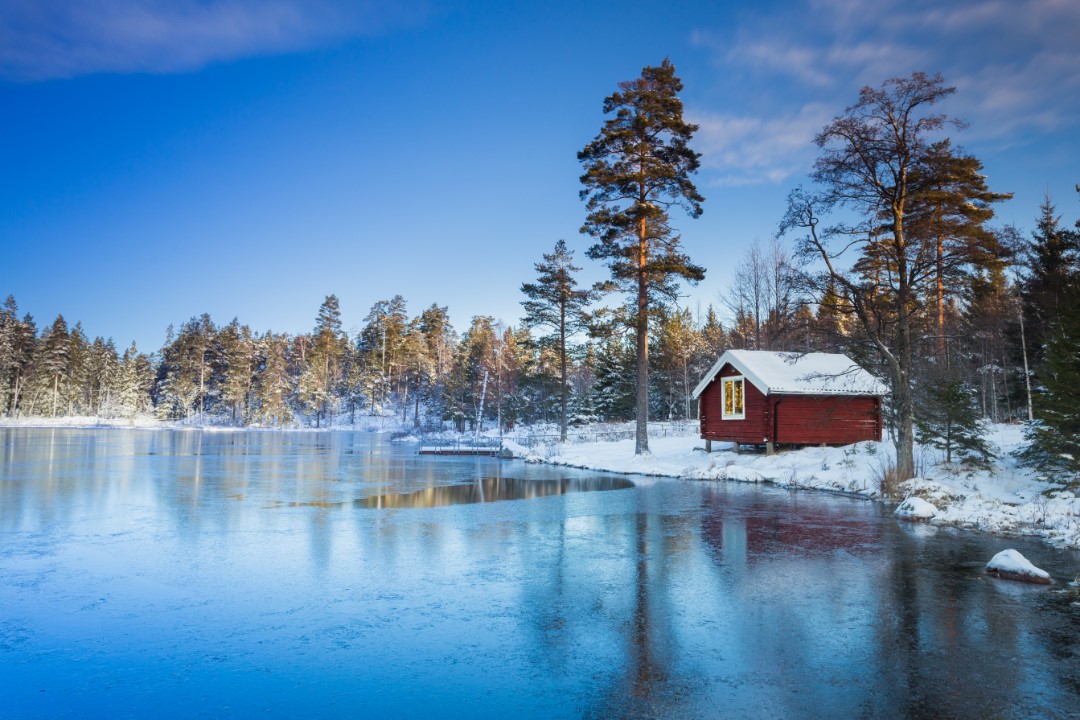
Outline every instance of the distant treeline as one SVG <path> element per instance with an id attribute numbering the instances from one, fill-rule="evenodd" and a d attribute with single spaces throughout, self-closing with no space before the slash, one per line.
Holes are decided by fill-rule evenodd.
<path id="1" fill-rule="evenodd" d="M 451 327 L 446 306 L 434 305 L 411 317 L 401 295 L 373 304 L 358 335 L 344 333 L 338 299 L 330 294 L 318 310 L 312 331 L 300 335 L 255 331 L 236 320 L 220 326 L 204 314 L 168 330 L 165 346 L 150 354 L 132 345 L 121 353 L 111 339 L 87 337 L 78 323 L 71 327 L 61 315 L 42 329 L 8 297 L 0 312 L 0 409 L 7 417 L 88 415 L 117 419 L 152 414 L 162 419 L 260 426 L 325 425 L 328 419 L 344 423 L 362 414 L 394 414 L 416 427 L 474 429 L 478 424 L 558 422 L 561 360 L 556 336 L 541 334 L 537 323 L 506 327 L 490 316 L 477 316 L 463 333 Z M 1036 417 L 1060 396 L 1060 354 L 1080 346 L 1076 317 L 1080 302 L 1080 233 L 1063 225 L 1048 197 L 1028 239 L 1011 227 L 995 232 L 995 251 L 982 264 L 950 268 L 943 284 L 930 276 L 920 289 L 924 299 L 915 306 L 919 343 L 919 416 L 932 425 L 948 398 L 941 388 L 959 382 L 966 402 L 978 417 L 1001 421 L 1027 418 L 1030 379 Z M 668 304 L 653 316 L 650 337 L 650 415 L 657 419 L 695 419 L 692 389 L 718 356 L 728 348 L 849 352 L 867 367 L 881 371 L 872 346 L 839 293 L 830 288 L 816 298 L 807 294 L 804 271 L 779 242 L 752 247 L 738 264 L 731 287 L 701 313 Z M 571 422 L 622 421 L 634 417 L 634 350 L 630 309 L 579 311 L 580 329 L 567 343 Z M 1080 407 L 1080 388 L 1069 383 L 1067 403 Z"/>

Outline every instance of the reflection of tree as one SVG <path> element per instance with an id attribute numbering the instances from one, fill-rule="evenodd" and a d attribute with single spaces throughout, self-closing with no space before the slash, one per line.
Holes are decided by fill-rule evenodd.
<path id="1" fill-rule="evenodd" d="M 635 603 L 633 612 L 631 642 L 629 657 L 634 697 L 637 702 L 649 705 L 655 690 L 668 681 L 668 674 L 654 652 L 652 635 L 653 621 L 650 610 L 648 522 L 649 516 L 639 512 L 636 519 L 636 542 L 637 557 L 635 577 Z"/>
<path id="2" fill-rule="evenodd" d="M 487 477 L 468 484 L 435 486 L 409 493 L 395 493 L 364 498 L 354 501 L 353 506 L 361 508 L 428 508 L 452 505 L 540 498 L 561 495 L 571 492 L 583 492 L 628 489 L 633 487 L 633 482 L 620 478 L 594 478 L 584 479 L 568 478 L 552 480 L 534 480 L 499 477 Z"/>
<path id="3" fill-rule="evenodd" d="M 625 553 L 628 558 L 633 558 L 633 599 L 628 618 L 621 624 L 626 630 L 626 666 L 621 676 L 613 678 L 607 690 L 601 693 L 597 703 L 588 713 L 590 717 L 611 718 L 669 717 L 691 694 L 690 681 L 684 677 L 674 677 L 674 634 L 672 608 L 666 607 L 668 594 L 672 592 L 671 579 L 666 571 L 676 554 L 667 543 L 681 543 L 689 529 L 686 518 L 673 518 L 640 510 L 633 516 L 624 518 L 627 523 L 633 522 L 631 537 L 634 551 Z M 679 523 L 677 528 L 668 527 L 670 522 Z"/>

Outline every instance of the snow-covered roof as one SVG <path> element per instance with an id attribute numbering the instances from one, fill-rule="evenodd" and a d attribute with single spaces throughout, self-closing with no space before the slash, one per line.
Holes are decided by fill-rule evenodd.
<path id="1" fill-rule="evenodd" d="M 799 353 L 766 351 L 730 350 L 725 352 L 704 377 L 694 390 L 693 397 L 697 398 L 714 379 L 725 365 L 730 363 L 764 394 L 886 395 L 888 389 L 879 379 L 857 365 L 846 355 L 834 353 Z"/>

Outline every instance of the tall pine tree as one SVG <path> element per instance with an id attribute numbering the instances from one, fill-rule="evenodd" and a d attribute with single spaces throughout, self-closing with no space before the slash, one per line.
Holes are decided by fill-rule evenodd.
<path id="1" fill-rule="evenodd" d="M 616 286 L 635 297 L 636 361 L 636 454 L 648 453 L 648 340 L 652 298 L 657 292 L 672 293 L 674 281 L 680 277 L 693 282 L 703 279 L 705 271 L 680 250 L 680 239 L 669 223 L 669 209 L 681 206 L 693 219 L 700 216 L 704 199 L 690 179 L 700 165 L 700 155 L 688 146 L 698 127 L 683 120 L 683 105 L 678 95 L 683 86 L 670 61 L 666 58 L 659 67 L 646 66 L 638 79 L 619 83 L 619 90 L 604 100 L 603 112 L 614 116 L 606 120 L 599 135 L 577 154 L 583 167 L 581 199 L 587 200 L 588 215 L 581 231 L 599 240 L 587 251 L 590 258 L 606 261 Z"/>

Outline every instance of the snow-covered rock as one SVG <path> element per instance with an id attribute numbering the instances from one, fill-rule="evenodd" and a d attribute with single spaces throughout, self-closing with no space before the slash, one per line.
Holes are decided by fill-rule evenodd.
<path id="1" fill-rule="evenodd" d="M 910 520 L 929 520 L 938 514 L 938 508 L 931 503 L 919 497 L 912 496 L 904 500 L 894 513 L 897 517 Z"/>
<path id="2" fill-rule="evenodd" d="M 1047 572 L 1035 566 L 1019 552 L 1013 549 L 1006 549 L 996 554 L 986 566 L 986 572 L 1005 579 L 1041 584 L 1052 584 L 1053 580 Z"/>

